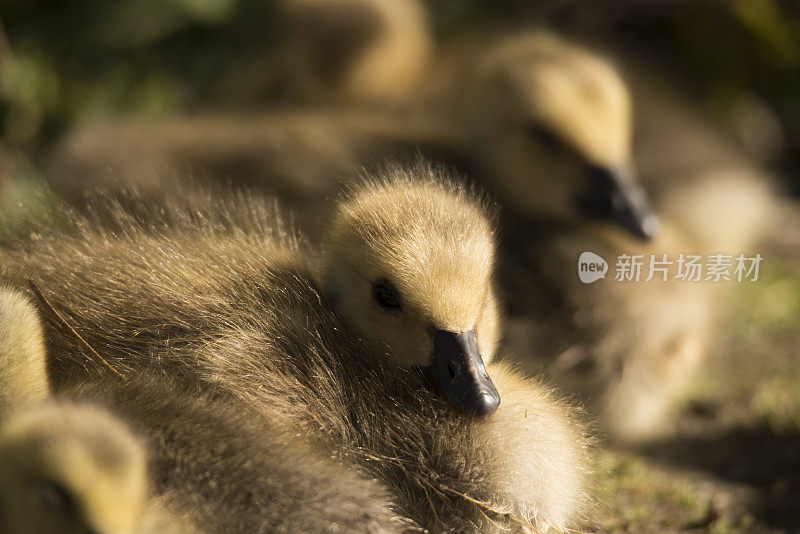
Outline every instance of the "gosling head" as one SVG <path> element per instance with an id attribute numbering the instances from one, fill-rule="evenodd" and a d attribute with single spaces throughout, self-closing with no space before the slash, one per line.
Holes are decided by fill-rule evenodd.
<path id="1" fill-rule="evenodd" d="M 443 180 L 429 169 L 420 167 L 412 171 L 390 170 L 391 181 L 375 181 L 362 186 L 341 203 L 329 233 L 326 252 L 324 285 L 332 306 L 349 326 L 373 348 L 405 368 L 421 368 L 434 378 L 454 405 L 470 413 L 488 415 L 495 411 L 501 399 L 484 366 L 492 357 L 498 340 L 498 311 L 492 287 L 494 248 L 493 230 L 484 208 L 462 189 Z"/>
<path id="2" fill-rule="evenodd" d="M 609 219 L 640 238 L 648 239 L 657 234 L 659 223 L 649 206 L 647 197 L 635 177 L 631 164 L 631 102 L 626 86 L 616 71 L 605 60 L 543 31 L 516 38 L 502 44 L 485 58 L 477 78 L 471 108 L 471 140 L 489 178 L 496 181 L 499 190 L 525 211 L 535 214 L 565 218 L 588 216 Z"/>
<path id="3" fill-rule="evenodd" d="M 131 532 L 136 525 L 146 496 L 145 454 L 141 445 L 120 421 L 98 408 L 58 403 L 42 403 L 32 408 L 20 411 L 7 421 L 0 432 L 0 530 L 9 534 L 88 534 L 121 534 Z"/>

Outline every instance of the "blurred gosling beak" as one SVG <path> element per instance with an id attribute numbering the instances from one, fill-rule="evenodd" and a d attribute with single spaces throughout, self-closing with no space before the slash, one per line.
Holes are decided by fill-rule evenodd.
<path id="1" fill-rule="evenodd" d="M 606 218 L 615 222 L 625 229 L 643 240 L 650 240 L 658 233 L 660 226 L 659 220 L 650 208 L 648 198 L 642 187 L 632 179 L 630 169 L 626 166 L 605 167 L 593 166 L 589 168 L 590 182 L 589 190 L 584 197 L 579 199 L 580 206 L 590 215 Z"/>
<path id="2" fill-rule="evenodd" d="M 465 411 L 480 416 L 488 416 L 496 411 L 500 403 L 500 397 L 496 388 L 487 373 L 479 350 L 474 330 L 458 333 L 438 329 L 434 335 L 434 351 L 432 364 L 426 370 L 440 385 L 452 404 Z"/>

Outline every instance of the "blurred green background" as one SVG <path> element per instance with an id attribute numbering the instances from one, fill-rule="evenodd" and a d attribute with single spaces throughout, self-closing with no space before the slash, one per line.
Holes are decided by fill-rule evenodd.
<path id="1" fill-rule="evenodd" d="M 251 107 L 263 103 L 270 85 L 278 30 L 274 0 L 83 0 L 64 3 L 56 0 L 3 0 L 0 16 L 5 33 L 0 39 L 0 115 L 4 153 L 34 156 L 64 129 L 77 122 L 108 115 L 130 114 L 156 116 L 172 111 L 212 107 Z M 800 167 L 800 2 L 785 0 L 680 1 L 670 0 L 523 1 L 517 0 L 436 0 L 430 2 L 436 32 L 443 38 L 461 31 L 529 22 L 545 24 L 584 37 L 612 43 L 616 49 L 640 52 L 682 81 L 699 104 L 735 135 L 747 135 L 740 113 L 742 101 L 754 105 L 779 126 L 777 149 L 767 153 L 767 163 L 788 176 L 796 193 L 800 188 L 796 170 Z"/>

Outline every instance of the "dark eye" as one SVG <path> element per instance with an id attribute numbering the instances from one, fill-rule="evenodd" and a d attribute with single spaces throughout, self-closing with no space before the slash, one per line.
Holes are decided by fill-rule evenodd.
<path id="1" fill-rule="evenodd" d="M 377 304 L 384 309 L 394 311 L 400 311 L 401 307 L 400 300 L 395 289 L 386 280 L 382 280 L 375 283 L 374 288 L 374 297 Z"/>
<path id="2" fill-rule="evenodd" d="M 64 487 L 57 483 L 53 482 L 43 482 L 38 488 L 39 499 L 44 507 L 54 512 L 65 514 L 71 514 L 75 509 L 75 503 L 73 497 Z"/>
<path id="3" fill-rule="evenodd" d="M 533 124 L 528 127 L 528 134 L 533 140 L 548 150 L 555 151 L 561 151 L 565 149 L 563 142 L 551 131 L 547 128 L 539 124 Z"/>

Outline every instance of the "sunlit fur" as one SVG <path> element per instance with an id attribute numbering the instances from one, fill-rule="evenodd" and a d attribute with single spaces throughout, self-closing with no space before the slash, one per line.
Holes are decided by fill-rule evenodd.
<path id="1" fill-rule="evenodd" d="M 5 534 L 37 533 L 186 534 L 197 532 L 396 532 L 404 525 L 391 511 L 383 488 L 328 457 L 320 447 L 300 440 L 291 432 L 221 400 L 213 399 L 199 391 L 183 391 L 162 377 L 143 368 L 134 376 L 123 380 L 94 381 L 89 379 L 59 391 L 56 397 L 18 409 L 0 425 L 0 525 Z M 3 289 L 0 297 L 17 302 L 14 312 L 1 318 L 4 327 L 16 335 L 1 347 L 14 356 L 21 356 L 19 341 L 28 336 L 39 342 L 36 357 L 44 374 L 45 355 L 37 313 L 19 292 Z M 5 365 L 0 370 L 3 375 L 12 370 Z"/>
<path id="2" fill-rule="evenodd" d="M 327 533 L 399 533 L 407 523 L 391 510 L 386 490 L 379 484 L 332 457 L 324 448 L 299 437 L 295 429 L 281 427 L 238 406 L 212 398 L 201 391 L 184 391 L 167 383 L 164 377 L 152 378 L 143 373 L 123 382 L 89 381 L 69 392 L 69 397 L 102 404 L 141 433 L 150 457 L 149 472 L 154 483 L 152 503 L 171 514 L 170 531 L 178 527 L 210 533 L 291 532 Z M 149 509 L 142 519 L 142 528 L 147 528 L 153 514 Z M 164 519 L 156 516 L 155 520 L 165 524 Z"/>
<path id="3" fill-rule="evenodd" d="M 6 290 L 0 285 L 0 423 L 6 413 L 44 399 L 49 395 L 45 365 L 42 329 L 36 311 L 20 293 Z"/>
<path id="4" fill-rule="evenodd" d="M 324 278 L 326 292 L 334 307 L 349 324 L 378 351 L 385 351 L 402 366 L 430 365 L 433 352 L 432 331 L 437 329 L 455 332 L 476 331 L 483 360 L 489 362 L 499 341 L 498 308 L 492 285 L 494 261 L 494 235 L 484 207 L 477 203 L 463 188 L 436 180 L 429 169 L 419 165 L 414 181 L 405 176 L 397 169 L 389 169 L 396 177 L 392 182 L 373 182 L 361 187 L 340 205 L 328 234 Z M 402 309 L 397 312 L 382 310 L 374 299 L 374 285 L 382 280 L 388 281 L 396 290 Z"/>
<path id="5" fill-rule="evenodd" d="M 417 84 L 426 67 L 432 48 L 430 30 L 423 6 L 415 0 L 284 0 L 282 6 L 286 21 L 288 34 L 283 47 L 283 59 L 293 83 L 293 91 L 307 97 L 350 101 L 384 102 L 406 97 Z"/>
<path id="6" fill-rule="evenodd" d="M 251 199 L 221 200 L 175 209 L 152 209 L 144 223 L 121 216 L 117 228 L 100 232 L 79 224 L 75 238 L 59 235 L 35 240 L 27 250 L 5 251 L 6 259 L 31 277 L 85 339 L 127 377 L 150 364 L 182 382 L 231 395 L 244 405 L 299 432 L 319 437 L 334 455 L 379 479 L 389 490 L 397 513 L 437 532 L 537 528 L 565 528 L 577 521 L 587 502 L 587 468 L 591 456 L 583 427 L 568 408 L 535 382 L 525 381 L 499 363 L 487 365 L 503 400 L 495 416 L 477 420 L 458 412 L 421 374 L 398 365 L 363 342 L 358 328 L 350 329 L 352 320 L 342 323 L 329 307 L 321 281 L 292 240 L 264 230 L 277 227 L 268 206 Z M 49 338 L 73 357 L 53 362 L 52 375 L 61 386 L 105 371 L 74 348 L 74 341 L 57 322 L 48 326 Z M 449 209 L 436 209 L 446 229 L 448 220 L 465 220 L 463 198 L 442 196 L 451 186 L 431 186 L 429 201 L 453 198 Z M 431 305 L 444 301 L 425 295 L 401 295 L 410 302 Z M 402 234 L 409 222 L 397 217 L 398 233 L 384 232 L 380 239 Z M 390 198 L 413 200 L 415 195 L 395 193 Z M 398 175 L 397 188 L 409 187 L 408 180 Z M 449 316 L 449 310 L 436 310 L 430 318 Z M 403 246 L 390 240 L 384 243 L 387 250 Z M 446 295 L 456 288 L 428 288 Z M 480 236 L 464 246 L 475 247 L 484 239 Z M 492 254 L 487 250 L 479 266 Z M 487 228 L 475 221 L 473 229 Z M 475 295 L 464 294 L 469 303 Z"/>
<path id="7" fill-rule="evenodd" d="M 507 202 L 528 213 L 554 215 L 574 219 L 577 215 L 573 206 L 573 195 L 587 185 L 586 166 L 591 164 L 603 167 L 624 167 L 631 163 L 631 111 L 630 98 L 624 82 L 609 63 L 585 49 L 546 32 L 533 32 L 507 39 L 491 47 L 483 56 L 470 78 L 467 106 L 463 112 L 465 120 L 466 146 L 476 155 L 486 180 L 493 184 Z M 546 130 L 560 146 L 549 146 L 536 136 L 536 129 Z"/>
<path id="8" fill-rule="evenodd" d="M 4 525 L 3 532 L 10 534 L 84 533 L 88 531 L 119 534 L 131 532 L 144 505 L 147 494 L 145 453 L 142 445 L 122 423 L 102 409 L 65 403 L 43 403 L 16 413 L 3 423 L 0 433 L 0 522 Z"/>

